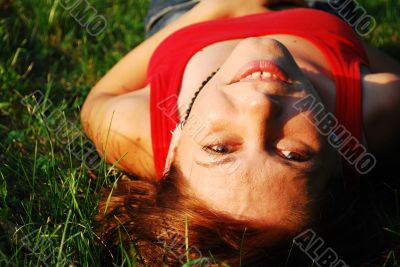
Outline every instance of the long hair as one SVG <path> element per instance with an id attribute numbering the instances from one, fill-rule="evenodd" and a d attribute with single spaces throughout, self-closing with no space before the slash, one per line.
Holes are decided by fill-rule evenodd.
<path id="1" fill-rule="evenodd" d="M 141 266 L 181 266 L 189 259 L 203 259 L 203 264 L 198 266 L 222 266 L 226 264 L 233 266 L 301 266 L 310 261 L 305 254 L 292 244 L 292 240 L 283 240 L 279 243 L 267 241 L 275 229 L 268 228 L 251 221 L 242 221 L 212 210 L 204 203 L 195 197 L 184 183 L 178 168 L 172 166 L 168 175 L 160 182 L 145 180 L 137 180 L 123 179 L 119 181 L 116 188 L 103 190 L 99 204 L 96 219 L 96 231 L 107 248 L 114 258 L 118 258 L 119 246 L 124 246 Z M 365 243 L 364 238 L 365 229 L 358 234 L 363 223 L 363 216 L 356 212 L 357 208 L 347 208 L 346 216 L 343 216 L 343 210 L 333 211 L 340 206 L 338 202 L 347 203 L 339 198 L 334 198 L 325 205 L 325 211 L 330 215 L 321 215 L 322 220 L 312 225 L 313 229 L 345 259 L 355 263 L 359 259 L 367 257 L 365 253 L 366 247 L 376 252 L 371 243 Z M 342 218 L 337 218 L 340 213 Z M 332 183 L 338 185 L 337 181 Z"/>
<path id="2" fill-rule="evenodd" d="M 117 246 L 121 243 L 128 248 L 133 246 L 136 252 L 134 256 L 138 262 L 147 266 L 180 266 L 187 261 L 187 255 L 191 259 L 208 258 L 209 263 L 224 263 L 234 266 L 265 266 L 265 263 L 278 264 L 277 259 L 283 260 L 288 251 L 285 241 L 272 247 L 267 241 L 274 229 L 268 228 L 258 225 L 254 222 L 237 220 L 227 215 L 213 211 L 197 198 L 193 197 L 178 178 L 179 174 L 176 167 L 172 167 L 167 177 L 160 182 L 154 182 L 146 180 L 136 180 L 124 179 L 119 181 L 117 188 L 104 190 L 99 205 L 96 219 L 97 225 L 97 232 L 110 251 L 114 251 Z"/>

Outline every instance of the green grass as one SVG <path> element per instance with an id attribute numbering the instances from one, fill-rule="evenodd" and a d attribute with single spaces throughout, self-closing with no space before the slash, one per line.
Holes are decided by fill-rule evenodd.
<path id="1" fill-rule="evenodd" d="M 100 262 L 100 246 L 96 245 L 97 238 L 92 229 L 93 219 L 96 212 L 99 189 L 117 178 L 121 174 L 109 170 L 95 155 L 81 130 L 79 119 L 79 109 L 93 84 L 125 54 L 143 39 L 143 20 L 147 7 L 147 0 L 89 1 L 106 19 L 109 27 L 101 34 L 93 38 L 57 1 L 50 0 L 38 1 L 7 1 L 0 0 L 0 137 L 0 180 L 1 204 L 0 219 L 2 228 L 0 243 L 0 266 L 63 266 L 69 263 L 78 263 L 83 266 L 98 266 Z M 95 175 L 88 173 L 88 167 L 97 167 Z M 96 160 L 90 165 L 87 160 Z"/>
<path id="2" fill-rule="evenodd" d="M 143 20 L 147 6 L 147 0 L 123 0 L 89 1 L 99 14 L 106 18 L 108 25 L 102 34 L 93 36 L 83 27 L 56 0 L 0 0 L 0 227 L 0 266 L 64 266 L 72 263 L 82 266 L 99 266 L 101 259 L 101 246 L 93 230 L 93 218 L 95 214 L 100 188 L 110 185 L 123 174 L 106 165 L 93 153 L 93 148 L 82 133 L 79 121 L 79 109 L 90 89 L 99 78 L 125 54 L 143 39 Z M 377 28 L 365 39 L 400 60 L 400 8 L 397 0 L 386 1 L 360 0 L 360 4 L 377 19 Z M 135 265 L 127 252 L 119 264 L 125 266 Z M 393 257 L 393 252 L 388 252 L 387 258 Z M 89 167 L 96 167 L 94 172 L 90 171 Z"/>

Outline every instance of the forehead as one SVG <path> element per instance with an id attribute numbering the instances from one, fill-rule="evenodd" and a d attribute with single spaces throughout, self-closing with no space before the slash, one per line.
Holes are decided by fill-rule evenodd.
<path id="1" fill-rule="evenodd" d="M 177 162 L 182 173 L 182 177 L 192 190 L 202 198 L 210 198 L 220 202 L 223 199 L 233 201 L 238 197 L 242 198 L 251 197 L 250 199 L 268 199 L 275 194 L 288 194 L 297 190 L 304 191 L 303 193 L 321 191 L 328 180 L 335 164 L 327 157 L 323 157 L 314 169 L 308 172 L 301 171 L 288 164 L 276 162 L 269 157 L 262 153 L 241 157 L 237 157 L 235 160 L 219 166 L 208 168 L 200 165 L 195 162 L 192 153 L 178 153 Z"/>
<path id="2" fill-rule="evenodd" d="M 290 213 L 296 209 L 293 200 L 303 203 L 307 202 L 308 195 L 307 180 L 305 177 L 298 177 L 290 179 L 285 175 L 274 173 L 274 170 L 268 170 L 271 166 L 266 166 L 264 170 L 256 167 L 252 168 L 250 164 L 229 175 L 201 170 L 197 167 L 187 171 L 189 176 L 185 175 L 183 169 L 183 179 L 195 196 L 203 201 L 212 208 L 235 216 L 244 216 L 251 219 L 270 219 L 272 216 L 277 218 L 283 216 L 282 213 Z M 277 168 L 273 168 L 278 172 Z M 183 164 L 180 161 L 179 165 Z"/>

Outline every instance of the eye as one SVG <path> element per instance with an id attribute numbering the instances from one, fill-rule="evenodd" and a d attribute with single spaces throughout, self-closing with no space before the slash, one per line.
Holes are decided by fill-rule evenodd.
<path id="1" fill-rule="evenodd" d="M 234 151 L 233 147 L 229 145 L 217 144 L 216 145 L 204 146 L 203 149 L 204 150 L 208 153 L 212 154 L 216 154 L 221 155 L 232 153 Z"/>
<path id="2" fill-rule="evenodd" d="M 309 160 L 310 156 L 299 153 L 286 150 L 283 150 L 279 151 L 279 153 L 284 159 L 293 161 L 302 162 Z"/>

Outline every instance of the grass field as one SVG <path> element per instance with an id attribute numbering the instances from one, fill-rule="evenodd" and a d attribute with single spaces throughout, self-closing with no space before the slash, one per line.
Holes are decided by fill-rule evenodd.
<path id="1" fill-rule="evenodd" d="M 87 28 L 84 21 L 78 22 L 72 12 L 62 6 L 69 1 L 45 0 L 0 0 L 0 227 L 0 266 L 63 266 L 73 264 L 81 266 L 99 266 L 101 258 L 97 237 L 93 231 L 93 220 L 96 210 L 100 188 L 111 185 L 121 174 L 112 167 L 105 164 L 95 154 L 92 147 L 82 132 L 79 120 L 79 109 L 90 89 L 99 78 L 125 54 L 144 38 L 143 20 L 147 7 L 147 0 L 117 0 L 89 1 L 99 17 L 99 27 Z M 375 30 L 364 39 L 400 60 L 400 5 L 398 0 L 377 1 L 373 0 L 358 0 L 368 13 L 376 18 L 377 24 Z M 126 253 L 119 264 L 125 266 L 136 266 Z M 385 257 L 390 258 L 390 264 L 396 264 L 393 251 L 389 251 Z M 105 20 L 107 24 L 102 32 L 97 31 Z"/>

